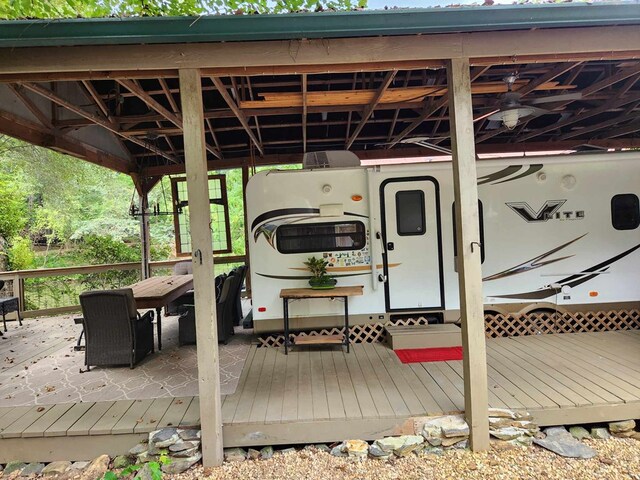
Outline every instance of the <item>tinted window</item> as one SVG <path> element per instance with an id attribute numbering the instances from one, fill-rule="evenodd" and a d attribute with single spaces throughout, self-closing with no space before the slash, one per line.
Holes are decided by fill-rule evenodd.
<path id="1" fill-rule="evenodd" d="M 397 230 L 398 235 L 404 236 L 415 235 L 423 235 L 425 232 L 425 207 L 424 192 L 421 190 L 413 190 L 411 191 L 401 191 L 396 193 L 396 208 Z"/>
<path id="2" fill-rule="evenodd" d="M 316 223 L 281 225 L 276 231 L 277 248 L 280 253 L 293 253 L 329 252 L 333 251 L 360 250 L 366 245 L 366 234 L 364 224 L 360 222 L 334 222 L 332 223 Z"/>
<path id="3" fill-rule="evenodd" d="M 620 194 L 614 196 L 611 201 L 611 208 L 612 224 L 615 229 L 620 230 L 631 230 L 637 228 L 640 224 L 640 203 L 638 197 L 634 194 Z"/>
<path id="4" fill-rule="evenodd" d="M 481 263 L 484 263 L 485 257 L 485 246 L 484 233 L 483 210 L 483 206 L 481 201 L 479 199 L 478 203 L 479 217 L 479 229 L 481 248 Z M 457 248 L 456 237 L 457 233 L 456 228 L 456 220 L 455 201 L 452 205 L 453 234 L 454 257 L 457 257 Z"/>

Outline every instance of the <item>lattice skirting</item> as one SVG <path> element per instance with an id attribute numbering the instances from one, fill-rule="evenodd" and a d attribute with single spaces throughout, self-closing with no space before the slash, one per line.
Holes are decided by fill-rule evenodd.
<path id="1" fill-rule="evenodd" d="M 486 336 L 491 338 L 530 335 L 566 333 L 597 332 L 640 329 L 640 310 L 619 310 L 615 311 L 580 312 L 568 313 L 555 313 L 507 314 L 485 315 Z"/>
<path id="2" fill-rule="evenodd" d="M 553 313 L 507 314 L 485 315 L 486 336 L 490 338 L 530 335 L 564 333 L 596 332 L 640 329 L 640 310 L 619 310 L 617 311 L 581 312 L 569 313 Z M 424 325 L 428 323 L 427 319 L 423 317 L 416 318 L 398 318 L 385 323 L 376 323 L 350 326 L 350 343 L 367 343 L 380 342 L 385 339 L 385 326 L 390 325 Z M 262 334 L 258 339 L 258 347 L 279 347 L 283 345 L 284 339 L 284 334 Z M 296 332 L 295 335 L 326 335 L 342 333 L 342 329 L 338 327 L 324 329 Z"/>
<path id="3" fill-rule="evenodd" d="M 388 322 L 357 325 L 350 326 L 350 343 L 371 343 L 383 341 L 385 336 L 385 326 L 390 325 L 426 325 L 428 320 L 422 316 L 417 318 L 402 318 L 394 319 Z M 284 341 L 284 334 L 273 333 L 275 334 L 264 334 L 258 338 L 258 347 L 279 347 L 283 345 Z M 338 327 L 298 332 L 290 336 L 305 336 L 341 334 L 343 329 Z"/>

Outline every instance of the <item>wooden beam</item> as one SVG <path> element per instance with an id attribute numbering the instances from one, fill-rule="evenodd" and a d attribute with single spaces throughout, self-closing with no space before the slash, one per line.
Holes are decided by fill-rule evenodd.
<path id="1" fill-rule="evenodd" d="M 613 138 L 634 133 L 640 131 L 640 122 L 636 121 L 631 123 L 612 130 L 606 131 L 602 134 L 608 138 Z"/>
<path id="2" fill-rule="evenodd" d="M 451 114 L 451 133 L 452 143 L 456 233 L 458 278 L 462 327 L 463 359 L 465 406 L 465 416 L 470 428 L 470 442 L 472 451 L 483 451 L 489 449 L 488 396 L 487 365 L 482 287 L 481 256 L 476 165 L 476 154 L 474 144 L 474 131 L 469 62 L 463 59 L 451 59 L 447 69 L 448 83 L 451 91 L 449 107 Z"/>
<path id="3" fill-rule="evenodd" d="M 303 153 L 307 153 L 307 75 L 303 73 L 301 78 L 302 100 L 302 125 L 303 147 Z"/>
<path id="4" fill-rule="evenodd" d="M 400 112 L 400 108 L 396 108 L 394 112 L 393 118 L 391 124 L 387 138 L 387 142 L 390 142 L 394 133 L 398 118 Z M 405 77 L 403 84 L 403 88 L 406 88 L 408 85 L 411 77 L 411 73 L 412 72 L 408 71 Z"/>
<path id="5" fill-rule="evenodd" d="M 557 138 L 559 140 L 564 140 L 585 135 L 592 132 L 597 132 L 604 129 L 630 120 L 634 120 L 638 118 L 638 113 L 632 112 L 624 115 L 615 117 L 599 123 L 583 127 L 579 127 L 572 131 L 562 135 Z"/>
<path id="6" fill-rule="evenodd" d="M 84 118 L 89 120 L 93 123 L 130 141 L 172 161 L 177 163 L 177 159 L 171 155 L 153 146 L 146 142 L 119 130 L 116 125 L 83 109 L 64 99 L 58 96 L 54 93 L 38 85 L 25 82 L 24 87 L 42 96 Z"/>
<path id="7" fill-rule="evenodd" d="M 18 85 L 9 84 L 8 87 L 25 106 L 40 122 L 44 126 L 50 130 L 54 130 L 55 128 L 50 119 L 45 113 L 41 111 L 39 107 L 27 96 L 22 92 L 22 87 Z"/>
<path id="8" fill-rule="evenodd" d="M 170 90 L 164 78 L 157 78 L 161 86 L 162 90 L 170 105 L 174 114 L 179 114 L 180 110 L 176 102 L 172 92 Z"/>
<path id="9" fill-rule="evenodd" d="M 9 112 L 0 110 L 0 132 L 26 142 L 80 158 L 100 166 L 123 173 L 129 173 L 135 170 L 135 166 L 129 160 L 104 151 L 75 139 L 62 135 L 58 132 L 53 132 L 40 125 L 25 120 Z"/>
<path id="10" fill-rule="evenodd" d="M 198 347 L 197 352 L 203 463 L 205 467 L 217 466 L 223 463 L 223 447 L 218 340 L 217 332 L 214 261 L 212 251 L 211 213 L 209 198 L 209 187 L 200 72 L 196 69 L 182 69 L 179 73 L 184 129 L 184 137 L 191 240 L 195 299 L 196 335 Z"/>
<path id="11" fill-rule="evenodd" d="M 547 61 L 572 61 L 566 58 L 582 54 L 581 60 L 600 60 L 610 58 L 639 58 L 640 30 L 635 25 L 617 26 L 585 27 L 422 35 L 386 36 L 363 38 L 334 38 L 239 42 L 227 42 L 180 44 L 49 47 L 0 49 L 0 63 L 5 74 L 165 69 L 186 68 L 216 68 L 216 76 L 232 75 L 232 69 L 242 70 L 246 76 L 248 67 L 261 67 L 266 73 L 276 67 L 287 67 L 278 73 L 300 74 L 305 66 L 323 66 L 328 73 L 338 66 L 364 64 L 369 69 L 373 66 L 383 64 L 387 70 L 400 67 L 396 62 L 427 61 L 451 58 L 472 58 L 473 62 L 488 59 L 494 64 L 530 63 L 538 56 Z"/>
<path id="12" fill-rule="evenodd" d="M 640 93 L 636 93 L 620 98 L 615 97 L 607 101 L 599 107 L 591 109 L 583 113 L 566 119 L 544 127 L 539 128 L 532 132 L 516 139 L 516 142 L 523 142 L 547 132 L 559 129 L 571 124 L 575 123 L 600 114 L 632 102 L 640 100 Z"/>
<path id="13" fill-rule="evenodd" d="M 256 128 L 257 137 L 261 145 L 263 142 L 260 126 L 259 119 L 259 115 L 257 114 L 253 116 Z M 254 97 L 253 90 L 251 84 L 251 77 L 247 76 L 246 79 L 247 83 L 247 87 L 249 94 L 249 98 L 254 101 Z"/>
<path id="14" fill-rule="evenodd" d="M 605 139 L 591 139 L 587 141 L 578 139 L 559 142 L 531 142 L 524 144 L 517 144 L 507 143 L 478 145 L 476 149 L 478 154 L 499 153 L 534 153 L 538 152 L 571 150 L 582 144 L 587 143 L 604 148 L 620 149 L 625 148 L 640 148 L 640 138 L 626 138 L 613 140 Z M 413 147 L 390 150 L 382 149 L 353 151 L 362 160 L 379 160 L 401 158 L 424 158 L 428 156 L 441 156 L 441 152 L 434 152 L 422 147 Z M 293 153 L 291 154 L 270 154 L 255 159 L 255 166 L 271 166 L 302 163 L 302 153 Z M 209 160 L 208 165 L 209 170 L 221 170 L 252 165 L 250 157 L 227 158 L 226 156 L 224 160 Z M 184 164 L 148 167 L 144 171 L 149 175 L 163 175 L 184 173 L 185 169 Z"/>
<path id="15" fill-rule="evenodd" d="M 365 109 L 358 124 L 345 145 L 346 150 L 350 149 L 355 140 L 362 130 L 373 112 L 379 103 L 387 89 L 397 74 L 397 70 L 392 70 L 386 74 L 381 84 L 378 88 L 373 99 Z"/>
<path id="16" fill-rule="evenodd" d="M 227 104 L 234 113 L 247 133 L 249 137 L 259 151 L 261 155 L 264 155 L 264 149 L 249 125 L 244 113 L 238 106 L 228 92 L 227 89 L 219 77 L 210 77 L 219 92 Z"/>
<path id="17" fill-rule="evenodd" d="M 137 84 L 135 80 L 118 79 L 117 82 L 126 88 L 142 101 L 151 109 L 163 116 L 166 119 L 170 121 L 179 128 L 182 128 L 182 121 L 179 117 L 179 115 L 170 111 L 148 94 Z"/>

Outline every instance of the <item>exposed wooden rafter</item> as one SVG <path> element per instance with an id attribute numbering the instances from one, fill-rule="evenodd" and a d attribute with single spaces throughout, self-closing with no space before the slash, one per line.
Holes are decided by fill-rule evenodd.
<path id="1" fill-rule="evenodd" d="M 119 130 L 116 126 L 108 121 L 89 112 L 60 97 L 54 93 L 38 85 L 25 82 L 24 87 L 50 100 L 54 103 L 65 108 L 70 111 L 86 119 L 99 126 L 124 138 L 129 141 L 168 159 L 173 162 L 178 163 L 178 161 L 175 157 L 148 143 Z"/>
<path id="2" fill-rule="evenodd" d="M 229 93 L 226 86 L 223 83 L 219 77 L 210 77 L 212 81 L 229 107 L 234 113 L 253 143 L 259 151 L 261 155 L 264 155 L 264 149 L 262 145 L 256 137 L 250 126 L 244 113 L 238 106 Z"/>
<path id="3" fill-rule="evenodd" d="M 345 144 L 345 149 L 350 149 L 353 143 L 364 127 L 369 119 L 371 115 L 380 102 L 385 92 L 397 74 L 397 70 L 392 70 L 386 74 L 375 95 L 363 113 L 359 123 Z"/>
<path id="4" fill-rule="evenodd" d="M 40 122 L 44 126 L 52 130 L 55 128 L 49 117 L 27 96 L 22 92 L 22 87 L 18 85 L 9 84 L 8 87 L 25 106 Z"/>

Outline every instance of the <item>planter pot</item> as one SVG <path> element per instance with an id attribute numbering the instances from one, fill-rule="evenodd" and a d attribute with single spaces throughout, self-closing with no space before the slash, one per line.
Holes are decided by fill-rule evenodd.
<path id="1" fill-rule="evenodd" d="M 328 277 L 326 278 L 312 278 L 308 281 L 312 289 L 334 289 L 338 281 L 334 278 Z"/>

